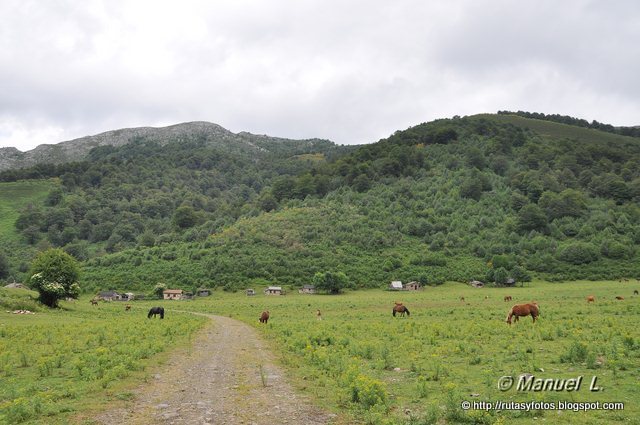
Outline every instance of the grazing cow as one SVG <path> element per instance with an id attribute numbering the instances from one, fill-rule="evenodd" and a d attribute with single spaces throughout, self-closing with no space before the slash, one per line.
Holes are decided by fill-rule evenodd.
<path id="1" fill-rule="evenodd" d="M 125 307 L 125 311 L 130 311 L 131 309 L 131 305 L 127 304 Z"/>
<path id="2" fill-rule="evenodd" d="M 616 296 L 615 299 L 618 300 L 624 300 L 624 297 L 620 296 Z"/>
<path id="3" fill-rule="evenodd" d="M 504 301 L 506 302 L 508 301 L 512 301 L 512 296 L 508 295 L 504 297 Z"/>
<path id="4" fill-rule="evenodd" d="M 634 290 L 634 295 L 638 295 L 639 294 L 638 290 Z"/>
<path id="5" fill-rule="evenodd" d="M 595 301 L 595 297 L 592 295 L 591 295 L 587 297 L 587 302 L 593 302 Z"/>
<path id="6" fill-rule="evenodd" d="M 259 319 L 259 322 L 267 324 L 268 320 L 270 316 L 269 315 L 269 311 L 263 311 Z"/>
<path id="7" fill-rule="evenodd" d="M 98 305 L 98 301 L 95 299 L 93 299 L 89 302 L 91 302 L 91 305 L 96 306 Z"/>
<path id="8" fill-rule="evenodd" d="M 536 319 L 539 315 L 539 309 L 538 304 L 534 302 L 534 303 L 514 305 L 511 309 L 507 317 L 506 321 L 510 326 L 512 323 L 512 317 L 516 316 L 513 322 L 518 321 L 519 317 L 531 315 L 533 319 L 533 323 L 535 323 Z"/>
<path id="9" fill-rule="evenodd" d="M 317 320 L 322 320 L 322 316 L 320 310 L 318 309 L 316 314 L 317 318 Z"/>
<path id="10" fill-rule="evenodd" d="M 462 295 L 460 298 L 460 301 L 464 302 L 465 300 L 465 299 Z"/>

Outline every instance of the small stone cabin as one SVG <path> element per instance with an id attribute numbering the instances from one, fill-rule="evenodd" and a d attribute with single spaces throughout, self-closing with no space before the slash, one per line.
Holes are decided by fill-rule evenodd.
<path id="1" fill-rule="evenodd" d="M 101 291 L 98 296 L 99 299 L 106 301 L 116 301 L 121 300 L 122 296 L 118 293 L 115 291 L 112 290 L 108 291 Z"/>
<path id="2" fill-rule="evenodd" d="M 249 296 L 254 296 L 255 294 L 255 290 L 253 289 L 246 289 L 246 295 Z"/>
<path id="3" fill-rule="evenodd" d="M 202 297 L 209 296 L 211 295 L 211 291 L 208 289 L 199 289 L 197 292 L 197 296 Z"/>
<path id="4" fill-rule="evenodd" d="M 316 286 L 307 284 L 297 291 L 301 294 L 315 294 L 315 287 Z"/>
<path id="5" fill-rule="evenodd" d="M 179 300 L 183 298 L 183 290 L 179 289 L 167 289 L 163 291 L 163 299 L 168 300 Z"/>
<path id="6" fill-rule="evenodd" d="M 270 286 L 264 290 L 265 295 L 284 295 L 284 292 L 282 288 L 277 286 Z"/>
<path id="7" fill-rule="evenodd" d="M 420 283 L 416 281 L 413 281 L 406 284 L 403 289 L 409 291 L 413 290 L 417 290 L 421 289 L 421 285 Z"/>

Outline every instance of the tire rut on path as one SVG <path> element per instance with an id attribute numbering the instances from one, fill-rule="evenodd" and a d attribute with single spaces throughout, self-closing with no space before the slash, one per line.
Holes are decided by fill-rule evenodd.
<path id="1" fill-rule="evenodd" d="M 190 349 L 190 354 L 178 353 L 172 355 L 164 366 L 164 370 L 153 376 L 151 382 L 135 390 L 135 398 L 128 409 L 118 409 L 105 412 L 95 419 L 98 423 L 107 425 L 120 424 L 144 425 L 149 424 L 239 424 L 247 425 L 298 424 L 318 425 L 330 423 L 335 416 L 322 411 L 309 403 L 307 399 L 294 391 L 262 339 L 251 326 L 227 317 L 206 315 L 214 321 L 200 333 Z"/>

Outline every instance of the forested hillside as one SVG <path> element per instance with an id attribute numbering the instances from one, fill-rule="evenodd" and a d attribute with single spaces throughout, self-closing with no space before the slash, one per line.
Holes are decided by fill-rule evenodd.
<path id="1" fill-rule="evenodd" d="M 50 167 L 47 177 L 58 177 L 59 184 L 42 203 L 24 207 L 15 224 L 26 244 L 60 246 L 85 262 L 83 279 L 86 290 L 109 288 L 148 291 L 159 282 L 186 289 L 221 286 L 230 289 L 269 284 L 300 286 L 309 282 L 317 271 L 343 271 L 355 287 L 380 286 L 393 279 L 415 279 L 432 285 L 448 280 L 480 279 L 504 284 L 510 276 L 519 281 L 535 276 L 553 280 L 626 278 L 640 276 L 637 247 L 640 242 L 640 140 L 590 128 L 505 114 L 446 119 L 420 124 L 372 144 L 349 149 L 324 142 L 286 144 L 271 140 L 261 155 L 219 151 L 198 140 L 161 145 L 148 139 L 120 147 L 100 147 L 92 150 L 88 161 Z M 7 179 L 34 175 L 24 170 L 1 176 Z"/>

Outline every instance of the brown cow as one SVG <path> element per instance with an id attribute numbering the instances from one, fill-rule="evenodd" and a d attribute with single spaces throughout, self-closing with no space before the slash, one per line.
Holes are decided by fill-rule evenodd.
<path id="1" fill-rule="evenodd" d="M 267 323 L 270 316 L 269 315 L 269 311 L 263 311 L 259 319 L 259 322 L 262 323 Z"/>
<path id="2" fill-rule="evenodd" d="M 512 296 L 508 295 L 504 297 L 504 301 L 506 302 L 508 301 L 512 301 Z"/>
<path id="3" fill-rule="evenodd" d="M 131 305 L 127 304 L 125 307 L 125 311 L 130 311 L 131 309 Z"/>
<path id="4" fill-rule="evenodd" d="M 97 306 L 98 305 L 98 301 L 95 299 L 93 299 L 89 302 L 91 302 L 91 305 Z"/>
<path id="5" fill-rule="evenodd" d="M 616 296 L 615 299 L 618 300 L 624 300 L 624 297 L 620 296 Z"/>
<path id="6" fill-rule="evenodd" d="M 587 302 L 593 302 L 595 301 L 595 297 L 592 295 L 591 295 L 587 297 Z"/>
<path id="7" fill-rule="evenodd" d="M 638 290 L 634 290 L 634 295 L 639 295 L 639 294 Z"/>

